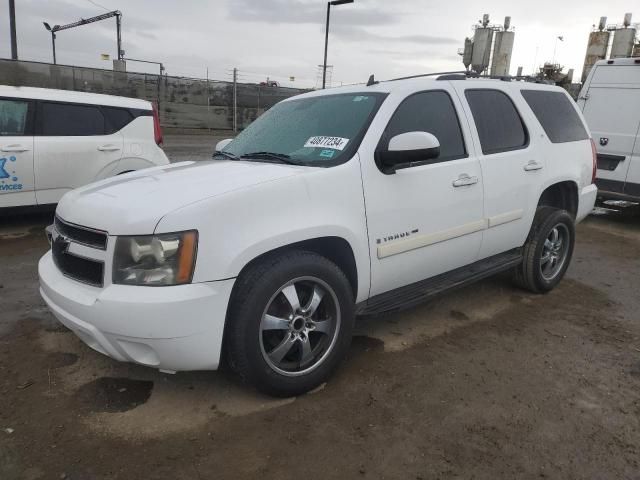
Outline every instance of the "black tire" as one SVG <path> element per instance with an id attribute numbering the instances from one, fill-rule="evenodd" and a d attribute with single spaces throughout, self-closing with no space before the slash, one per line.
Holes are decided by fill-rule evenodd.
<path id="1" fill-rule="evenodd" d="M 342 361 L 350 346 L 355 316 L 354 294 L 348 279 L 340 268 L 326 258 L 312 252 L 297 250 L 269 256 L 257 262 L 241 274 L 234 287 L 226 320 L 225 339 L 225 349 L 228 366 L 244 381 L 253 385 L 262 392 L 276 396 L 295 396 L 312 390 L 326 381 Z M 296 314 L 283 291 L 292 281 L 300 304 L 311 305 L 310 296 L 304 298 L 305 290 L 318 287 L 326 290 L 321 300 L 314 310 L 331 319 L 330 311 L 334 311 L 332 334 L 326 334 L 327 341 L 320 331 L 303 332 L 294 329 L 294 320 L 289 320 L 287 330 L 280 328 L 267 332 L 262 330 L 264 319 L 271 308 L 288 308 Z M 286 360 L 299 354 L 299 372 L 286 370 L 270 356 L 277 348 L 267 353 L 267 335 L 281 335 L 284 344 L 289 335 L 299 341 L 280 361 L 295 365 L 296 361 Z M 315 363 L 302 369 L 305 354 L 302 346 L 306 337 L 309 348 L 318 349 L 317 358 L 310 357 Z M 276 315 L 282 321 L 285 315 Z"/>
<path id="2" fill-rule="evenodd" d="M 549 207 L 538 207 L 529 236 L 523 247 L 523 261 L 516 269 L 514 275 L 514 281 L 520 287 L 535 293 L 545 293 L 553 289 L 563 279 L 572 257 L 575 240 L 575 226 L 573 217 L 565 210 Z M 542 258 L 548 251 L 545 242 L 555 229 L 567 236 L 562 243 L 562 264 L 558 259 L 557 268 L 546 274 L 542 272 L 550 265 L 544 262 L 547 257 Z"/>

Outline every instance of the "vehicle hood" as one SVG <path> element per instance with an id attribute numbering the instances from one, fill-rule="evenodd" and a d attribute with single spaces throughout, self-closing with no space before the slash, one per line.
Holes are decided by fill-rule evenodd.
<path id="1" fill-rule="evenodd" d="M 111 235 L 151 234 L 163 216 L 189 204 L 241 189 L 303 173 L 308 167 L 258 162 L 211 160 L 212 161 L 183 162 L 161 167 L 155 167 L 115 177 L 82 187 L 65 194 L 58 205 L 56 212 L 59 217 L 68 222 L 107 231 Z"/>

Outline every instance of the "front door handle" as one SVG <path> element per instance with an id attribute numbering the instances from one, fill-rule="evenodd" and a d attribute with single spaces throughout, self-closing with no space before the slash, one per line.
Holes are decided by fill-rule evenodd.
<path id="1" fill-rule="evenodd" d="M 121 149 L 117 146 L 112 144 L 108 144 L 106 145 L 98 146 L 96 150 L 109 152 L 113 151 L 117 151 Z"/>
<path id="2" fill-rule="evenodd" d="M 523 167 L 525 171 L 534 171 L 539 170 L 543 168 L 543 165 L 534 160 L 531 160 Z"/>
<path id="3" fill-rule="evenodd" d="M 7 146 L 0 148 L 1 152 L 15 152 L 19 153 L 29 151 L 29 148 L 26 147 L 21 145 L 7 145 Z"/>
<path id="4" fill-rule="evenodd" d="M 473 185 L 478 183 L 478 177 L 474 176 L 470 176 L 467 174 L 461 174 L 458 178 L 452 182 L 453 187 L 460 187 Z"/>

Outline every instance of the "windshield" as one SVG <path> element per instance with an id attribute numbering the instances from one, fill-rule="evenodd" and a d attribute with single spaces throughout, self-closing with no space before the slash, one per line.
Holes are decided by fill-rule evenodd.
<path id="1" fill-rule="evenodd" d="M 263 114 L 224 148 L 224 152 L 237 156 L 251 159 L 252 155 L 263 161 L 287 160 L 291 163 L 319 166 L 335 165 L 349 159 L 355 152 L 372 118 L 386 95 L 379 93 L 358 93 L 329 95 L 280 102 Z"/>

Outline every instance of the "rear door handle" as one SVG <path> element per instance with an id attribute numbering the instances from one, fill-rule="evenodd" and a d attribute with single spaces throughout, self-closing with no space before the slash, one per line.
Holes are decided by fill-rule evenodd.
<path id="1" fill-rule="evenodd" d="M 478 183 L 478 177 L 474 176 L 472 177 L 467 174 L 461 174 L 458 178 L 452 182 L 453 187 L 460 187 L 473 185 Z"/>
<path id="2" fill-rule="evenodd" d="M 525 171 L 534 171 L 539 170 L 543 168 L 543 165 L 534 160 L 531 160 L 523 167 Z"/>
<path id="3" fill-rule="evenodd" d="M 29 151 L 29 148 L 26 147 L 21 145 L 9 145 L 5 146 L 0 149 L 2 152 L 17 152 L 17 153 Z"/>
<path id="4" fill-rule="evenodd" d="M 97 150 L 101 151 L 105 151 L 107 152 L 120 150 L 121 149 L 117 146 L 112 144 L 108 144 L 106 145 L 99 146 L 98 145 Z"/>

